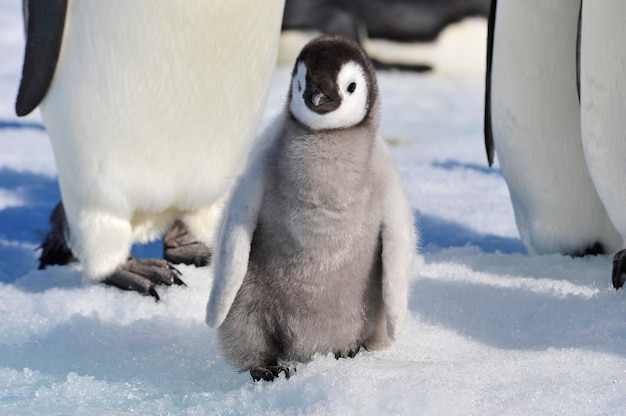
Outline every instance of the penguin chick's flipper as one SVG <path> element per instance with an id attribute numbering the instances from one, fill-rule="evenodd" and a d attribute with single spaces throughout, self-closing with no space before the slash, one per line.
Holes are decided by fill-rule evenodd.
<path id="1" fill-rule="evenodd" d="M 126 290 L 136 291 L 144 295 L 149 295 L 155 298 L 158 302 L 160 298 L 155 288 L 156 285 L 164 285 L 168 286 L 177 285 L 186 285 L 180 278 L 181 273 L 166 261 L 158 259 L 135 259 L 131 257 L 112 274 L 104 279 L 104 283 Z"/>
<path id="2" fill-rule="evenodd" d="M 185 224 L 181 221 L 177 220 L 167 232 L 163 238 L 163 258 L 169 262 L 175 264 L 185 264 L 194 265 L 200 267 L 208 265 L 211 259 L 211 250 L 204 244 L 194 239 Z"/>
<path id="3" fill-rule="evenodd" d="M 39 269 L 43 270 L 49 265 L 65 265 L 76 260 L 68 244 L 69 230 L 63 205 L 60 201 L 52 211 L 49 221 L 51 227 L 40 247 L 42 250 L 39 260 Z"/>
<path id="4" fill-rule="evenodd" d="M 271 366 L 255 368 L 251 369 L 250 372 L 251 376 L 255 382 L 262 381 L 260 380 L 269 381 L 274 381 L 274 379 L 278 378 L 281 373 L 285 374 L 286 379 L 290 379 L 290 372 L 289 368 L 277 365 Z"/>
<path id="5" fill-rule="evenodd" d="M 626 280 L 626 249 L 624 249 L 619 251 L 614 255 L 613 262 L 612 278 L 613 286 L 616 290 L 622 288 Z"/>
<path id="6" fill-rule="evenodd" d="M 25 116 L 34 110 L 45 97 L 55 72 L 62 41 L 67 7 L 67 0 L 23 0 L 24 21 L 26 29 L 26 44 L 21 81 L 16 102 L 16 115 Z"/>

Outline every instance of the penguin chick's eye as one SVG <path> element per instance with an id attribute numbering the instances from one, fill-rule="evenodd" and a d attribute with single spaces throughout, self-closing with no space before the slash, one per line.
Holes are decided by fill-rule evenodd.
<path id="1" fill-rule="evenodd" d="M 347 91 L 351 94 L 355 91 L 356 87 L 357 86 L 355 82 L 353 82 L 348 85 Z"/>

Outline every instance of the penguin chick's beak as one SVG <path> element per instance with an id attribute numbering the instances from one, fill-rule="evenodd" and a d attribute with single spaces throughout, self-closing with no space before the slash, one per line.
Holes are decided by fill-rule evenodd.
<path id="1" fill-rule="evenodd" d="M 332 101 L 330 97 L 329 97 L 325 94 L 323 92 L 320 88 L 317 88 L 311 95 L 309 99 L 312 104 L 316 107 L 318 107 L 331 101 Z"/>

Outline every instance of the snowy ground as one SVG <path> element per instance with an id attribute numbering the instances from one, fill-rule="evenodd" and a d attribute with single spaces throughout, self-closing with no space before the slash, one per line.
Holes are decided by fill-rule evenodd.
<path id="1" fill-rule="evenodd" d="M 220 359 L 213 345 L 213 332 L 202 322 L 211 282 L 211 269 L 182 268 L 188 288 L 160 289 L 162 302 L 98 285 L 82 285 L 79 265 L 37 271 L 35 250 L 46 227 L 47 216 L 59 197 L 52 154 L 38 114 L 18 120 L 12 111 L 22 58 L 22 33 L 18 1 L 0 0 L 0 211 L 0 414 L 271 414 L 626 414 L 626 294 L 610 289 L 610 257 L 576 259 L 560 256 L 527 257 L 517 234 L 507 190 L 499 169 L 487 169 L 482 142 L 482 79 L 474 77 L 446 77 L 395 73 L 379 73 L 383 104 L 382 134 L 390 141 L 421 228 L 423 263 L 419 263 L 410 290 L 410 307 L 406 328 L 401 338 L 389 351 L 359 354 L 355 359 L 343 360 L 320 356 L 307 365 L 300 365 L 292 379 L 253 384 L 248 374 L 237 374 Z M 275 74 L 266 119 L 282 109 L 289 70 L 280 68 Z M 139 255 L 159 255 L 158 243 L 138 250 Z"/>

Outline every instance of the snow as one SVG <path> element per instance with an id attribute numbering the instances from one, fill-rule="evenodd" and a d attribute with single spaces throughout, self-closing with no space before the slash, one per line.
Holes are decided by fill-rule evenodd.
<path id="1" fill-rule="evenodd" d="M 161 302 L 100 285 L 83 285 L 79 264 L 37 271 L 36 249 L 47 226 L 47 216 L 59 197 L 53 156 L 38 113 L 18 120 L 12 110 L 20 73 L 23 43 L 18 1 L 0 0 L 0 255 L 0 415 L 59 414 L 405 414 L 624 414 L 626 410 L 626 298 L 610 288 L 611 257 L 603 256 L 576 259 L 559 255 L 528 257 L 516 231 L 508 190 L 498 168 L 487 168 L 482 139 L 482 77 L 379 73 L 383 107 L 381 129 L 399 166 L 421 229 L 421 254 L 410 288 L 409 314 L 403 334 L 389 351 L 361 353 L 352 360 L 319 355 L 311 363 L 298 365 L 294 376 L 271 383 L 253 383 L 249 375 L 236 373 L 221 360 L 214 346 L 214 332 L 204 324 L 204 312 L 211 284 L 211 268 L 180 267 L 188 287 L 160 288 Z M 265 122 L 283 108 L 290 69 L 278 68 L 274 77 Z M 135 254 L 159 256 L 161 247 L 157 243 L 136 249 Z"/>

